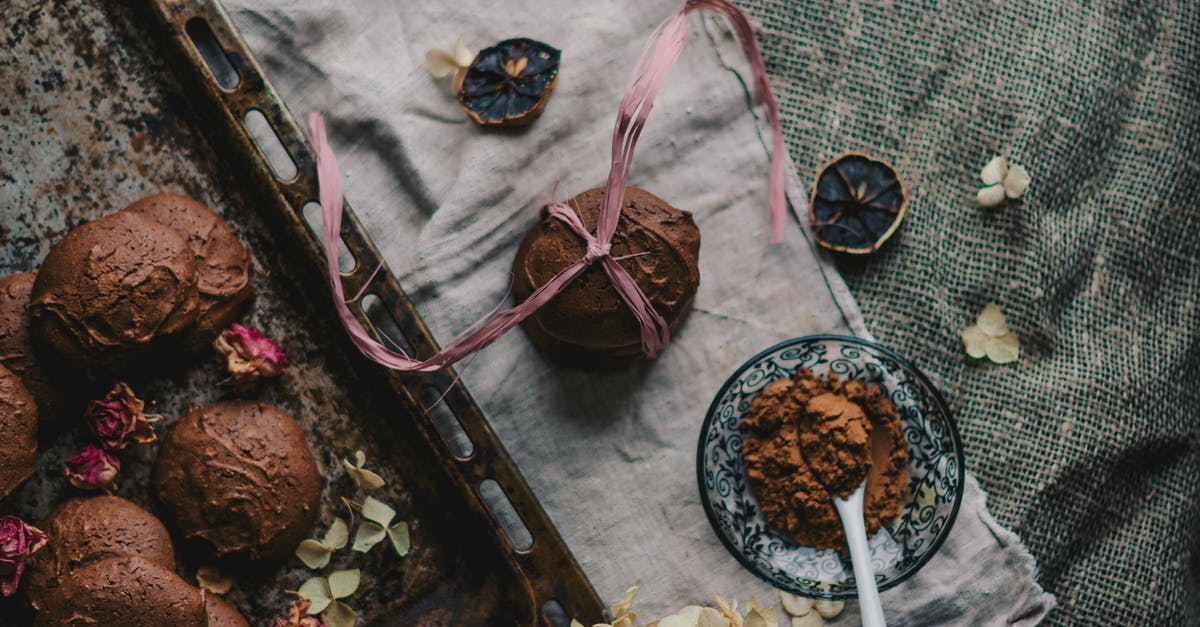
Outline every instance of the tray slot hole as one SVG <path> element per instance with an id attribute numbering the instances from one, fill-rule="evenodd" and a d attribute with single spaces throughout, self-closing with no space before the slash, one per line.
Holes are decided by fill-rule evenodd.
<path id="1" fill-rule="evenodd" d="M 302 213 L 305 220 L 316 237 L 321 241 L 323 229 L 322 211 L 320 203 L 310 201 L 303 206 Z M 356 257 L 349 250 L 344 239 L 339 238 L 340 244 L 338 258 L 338 267 L 340 272 L 344 274 L 351 272 L 357 265 Z M 324 250 L 322 241 L 322 251 Z"/>
<path id="2" fill-rule="evenodd" d="M 257 109 L 251 109 L 246 114 L 243 121 L 260 152 L 266 159 L 277 179 L 284 182 L 292 181 L 296 176 L 298 171 L 295 163 L 272 126 L 263 113 Z"/>
<path id="3" fill-rule="evenodd" d="M 544 617 L 547 623 L 553 627 L 569 627 L 571 620 L 563 606 L 557 600 L 551 599 L 544 604 L 542 609 Z"/>
<path id="4" fill-rule="evenodd" d="M 444 440 L 450 448 L 453 455 L 462 460 L 470 458 L 474 452 L 473 442 L 463 429 L 459 421 L 453 411 L 447 404 L 443 393 L 433 386 L 427 385 L 421 389 L 420 396 L 425 411 Z"/>
<path id="5" fill-rule="evenodd" d="M 374 293 L 368 293 L 362 299 L 361 304 L 368 319 L 379 334 L 383 343 L 393 350 L 399 350 L 409 355 L 413 354 L 412 348 L 406 339 L 397 322 L 380 297 Z"/>
<path id="6" fill-rule="evenodd" d="M 204 19 L 197 17 L 188 21 L 186 25 L 186 31 L 198 53 L 207 66 L 214 79 L 221 88 L 227 91 L 231 91 L 240 83 L 240 78 L 225 51 L 219 43 L 209 25 Z"/>
<path id="7" fill-rule="evenodd" d="M 480 494 L 487 505 L 494 519 L 500 526 L 514 547 L 519 551 L 527 551 L 533 546 L 532 536 L 500 485 L 493 479 L 484 479 L 479 486 Z"/>

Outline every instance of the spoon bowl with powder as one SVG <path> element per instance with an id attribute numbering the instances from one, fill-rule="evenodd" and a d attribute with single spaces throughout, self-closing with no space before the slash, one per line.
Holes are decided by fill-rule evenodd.
<path id="1" fill-rule="evenodd" d="M 717 394 L 702 426 L 698 449 L 697 474 L 703 507 L 719 539 L 747 569 L 782 590 L 811 598 L 841 600 L 870 595 L 863 587 L 875 581 L 880 591 L 893 587 L 919 570 L 941 546 L 956 517 L 965 480 L 962 447 L 949 409 L 928 379 L 894 352 L 868 341 L 844 336 L 811 336 L 785 341 L 754 356 L 733 373 Z M 866 556 L 853 555 L 842 522 L 858 519 Z M 835 496 L 851 497 L 861 486 L 862 505 L 856 514 L 840 513 Z M 855 572 L 864 567 L 875 574 Z"/>

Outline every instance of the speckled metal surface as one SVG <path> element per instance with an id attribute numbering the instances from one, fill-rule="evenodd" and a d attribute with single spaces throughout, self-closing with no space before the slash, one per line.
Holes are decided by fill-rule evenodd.
<path id="1" fill-rule="evenodd" d="M 225 215 L 254 253 L 253 280 L 260 293 L 248 321 L 280 340 L 294 364 L 281 379 L 259 389 L 254 396 L 282 406 L 303 424 L 326 478 L 321 528 L 339 513 L 339 496 L 352 492 L 337 460 L 361 448 L 389 483 L 383 495 L 411 525 L 414 550 L 402 560 L 379 548 L 365 557 L 340 553 L 333 564 L 362 567 L 363 588 L 349 601 L 370 625 L 506 625 L 549 624 L 541 608 L 553 598 L 580 619 L 600 619 L 598 598 L 465 389 L 450 385 L 454 372 L 401 376 L 377 368 L 353 352 L 332 315 L 315 241 L 299 210 L 316 196 L 315 174 L 308 145 L 218 4 L 207 0 L 143 0 L 134 3 L 78 0 L 8 0 L 0 18 L 0 275 L 37 267 L 51 245 L 70 229 L 152 192 L 171 191 L 195 196 Z M 214 357 L 130 381 L 168 423 L 188 410 L 226 397 L 220 361 Z M 79 425 L 71 424 L 42 434 L 37 473 L 0 510 L 35 520 L 72 492 L 61 475 L 63 461 L 86 440 Z M 295 560 L 268 566 L 225 565 L 236 581 L 228 597 L 254 625 L 265 625 L 290 602 L 284 591 L 296 588 L 310 573 Z M 423 355 L 432 352 L 436 344 L 386 267 L 368 287 L 395 319 L 405 341 Z M 261 110 L 280 135 L 300 172 L 291 182 L 276 180 L 239 121 L 251 108 Z M 479 484 L 488 477 L 499 481 L 534 538 L 532 549 L 514 552 L 479 496 Z M 441 389 L 475 447 L 468 459 L 455 458 L 421 409 L 419 389 Z M 230 91 L 217 86 L 184 32 L 193 18 L 208 23 L 241 79 Z M 127 451 L 118 493 L 162 514 L 147 488 L 156 444 Z M 348 293 L 356 293 L 379 264 L 379 255 L 351 215 L 342 236 L 359 264 L 344 278 Z M 188 546 L 179 546 L 181 571 L 188 579 L 203 562 Z M 13 624 L 17 603 L 0 603 L 0 624 Z"/>

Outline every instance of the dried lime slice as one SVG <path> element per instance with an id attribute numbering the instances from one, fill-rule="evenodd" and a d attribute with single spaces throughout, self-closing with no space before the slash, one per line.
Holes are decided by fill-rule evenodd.
<path id="1" fill-rule="evenodd" d="M 540 115 L 557 81 L 561 51 L 548 45 L 531 39 L 520 38 L 502 41 L 479 52 L 467 70 L 458 93 L 459 101 L 469 116 L 479 124 L 487 126 L 512 126 L 528 124 Z"/>
<path id="2" fill-rule="evenodd" d="M 888 163 L 865 154 L 853 152 L 838 157 L 823 168 L 813 189 L 810 207 L 810 216 L 814 233 L 819 243 L 830 250 L 854 254 L 864 254 L 874 252 L 889 238 L 899 225 L 907 208 L 907 192 L 895 169 Z"/>

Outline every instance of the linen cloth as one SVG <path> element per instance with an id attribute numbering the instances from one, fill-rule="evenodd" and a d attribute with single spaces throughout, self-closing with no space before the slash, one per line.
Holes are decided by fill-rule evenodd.
<path id="1" fill-rule="evenodd" d="M 824 160 L 853 147 L 895 162 L 914 190 L 906 223 L 881 253 L 839 266 L 862 306 L 870 329 L 939 377 L 960 424 L 972 468 L 989 494 L 996 517 L 1023 537 L 1041 565 L 1041 581 L 1061 602 L 1053 624 L 1199 625 L 1200 614 L 1200 300 L 1200 2 L 1101 0 L 1087 2 L 958 0 L 873 2 L 860 0 L 744 0 L 743 5 L 762 24 L 761 39 L 798 170 L 812 173 Z M 966 359 L 958 334 L 988 301 L 1003 306 L 1024 350 L 1020 363 L 998 367 Z M 1033 182 L 1022 200 L 988 211 L 974 206 L 980 168 L 1000 152 L 1028 168 Z"/>
<path id="2" fill-rule="evenodd" d="M 702 234 L 701 285 L 691 318 L 657 362 L 610 373 L 585 373 L 556 367 L 541 359 L 521 330 L 514 330 L 459 368 L 463 378 L 603 599 L 615 601 L 630 584 L 642 586 L 635 608 L 643 617 L 658 617 L 719 594 L 778 603 L 775 593 L 726 553 L 703 513 L 696 485 L 695 458 L 699 426 L 712 397 L 729 372 L 758 350 L 792 336 L 828 332 L 867 334 L 853 300 L 828 260 L 816 254 L 799 222 L 792 217 L 782 245 L 770 246 L 766 208 L 767 149 L 744 85 L 746 66 L 722 22 L 693 17 L 689 44 L 660 97 L 641 141 L 630 181 L 694 213 Z M 231 14 L 294 114 L 323 110 L 346 178 L 347 197 L 438 337 L 452 337 L 506 298 L 517 242 L 538 219 L 541 205 L 601 185 L 607 173 L 612 122 L 625 81 L 651 29 L 676 9 L 678 3 L 623 0 L 577 3 L 534 0 L 508 4 L 475 0 L 417 3 L 364 0 L 336 4 L 310 0 L 230 0 Z M 990 518 L 978 485 L 970 478 L 961 512 L 947 543 L 916 578 L 881 595 L 891 624 L 1034 624 L 1054 603 L 1035 582 L 1035 564 L 1018 539 Z M 444 82 L 432 79 L 423 66 L 426 49 L 451 46 L 459 32 L 476 49 L 508 37 L 529 36 L 564 49 L 559 84 L 542 118 L 526 130 L 486 131 L 467 121 Z M 789 197 L 796 208 L 805 205 L 798 180 L 792 179 Z M 857 612 L 851 604 L 835 624 L 856 624 Z"/>

